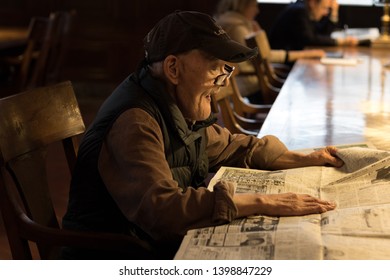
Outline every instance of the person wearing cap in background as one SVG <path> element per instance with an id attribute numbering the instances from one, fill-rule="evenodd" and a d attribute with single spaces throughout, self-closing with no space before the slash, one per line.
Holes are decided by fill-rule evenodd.
<path id="1" fill-rule="evenodd" d="M 235 187 L 233 183 L 222 181 L 216 184 L 214 191 L 209 191 L 204 183 L 209 172 L 216 172 L 221 165 L 263 169 L 278 169 L 317 165 L 342 166 L 342 161 L 334 156 L 336 149 L 331 147 L 306 155 L 290 151 L 275 137 L 269 136 L 259 139 L 255 137 L 236 134 L 232 135 L 229 131 L 215 124 L 216 120 L 211 111 L 211 96 L 229 83 L 229 78 L 234 68 L 230 64 L 238 63 L 256 55 L 258 49 L 250 49 L 231 39 L 215 22 L 209 15 L 190 11 L 177 11 L 163 18 L 144 38 L 145 58 L 136 71 L 126 78 L 103 104 L 81 142 L 71 184 L 68 209 L 63 219 L 63 228 L 130 234 L 150 243 L 159 258 L 173 258 L 185 233 L 191 229 L 228 223 L 236 218 L 254 214 L 285 216 L 319 213 L 333 209 L 335 204 L 303 194 L 290 193 L 269 195 L 253 194 L 235 194 Z M 81 251 L 74 248 L 65 248 L 63 258 L 126 258 L 126 255 Z"/>

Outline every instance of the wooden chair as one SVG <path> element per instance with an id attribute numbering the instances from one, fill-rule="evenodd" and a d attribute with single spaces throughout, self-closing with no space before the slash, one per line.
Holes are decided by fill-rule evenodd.
<path id="1" fill-rule="evenodd" d="M 264 122 L 267 115 L 272 106 L 271 104 L 252 104 L 245 101 L 241 94 L 235 77 L 238 74 L 233 74 L 230 78 L 230 84 L 232 92 L 233 93 L 231 97 L 234 108 L 234 113 L 242 117 L 250 119 L 256 119 Z"/>
<path id="2" fill-rule="evenodd" d="M 257 78 L 260 90 L 260 92 L 262 95 L 262 100 L 263 104 L 265 104 L 272 105 L 278 95 L 280 91 L 280 88 L 276 87 L 270 83 L 269 79 L 266 74 L 265 72 L 264 65 L 258 62 L 258 56 L 255 57 L 251 59 L 255 69 L 255 73 L 247 72 L 240 72 L 239 76 L 240 75 L 255 75 Z"/>
<path id="3" fill-rule="evenodd" d="M 215 113 L 220 113 L 222 117 L 224 127 L 226 127 L 232 134 L 238 133 L 257 136 L 258 133 L 265 119 L 265 114 L 263 119 L 253 119 L 247 118 L 237 113 L 234 109 L 233 100 L 236 94 L 238 94 L 234 91 L 239 89 L 230 82 L 229 86 L 221 87 L 219 93 L 212 95 L 212 111 Z M 263 113 L 263 109 L 266 113 L 269 108 L 263 108 L 257 113 Z M 254 107 L 253 109 L 252 113 L 254 113 Z"/>
<path id="4" fill-rule="evenodd" d="M 268 40 L 264 31 L 262 30 L 254 35 L 246 38 L 246 42 L 248 46 L 252 48 L 256 46 L 259 50 L 258 55 L 251 60 L 254 66 L 258 78 L 259 84 L 260 89 L 263 95 L 263 99 L 266 104 L 272 104 L 280 91 L 280 89 L 283 84 L 285 80 L 277 75 L 270 62 L 269 61 L 270 49 L 268 44 Z M 266 41 L 266 43 L 263 42 Z"/>
<path id="5" fill-rule="evenodd" d="M 69 11 L 61 11 L 55 12 L 55 24 L 53 34 L 53 38 L 51 43 L 45 76 L 45 84 L 57 83 L 61 81 L 62 71 L 63 66 L 68 51 L 70 40 L 70 36 L 73 29 L 75 19 L 77 14 L 75 10 Z"/>
<path id="6" fill-rule="evenodd" d="M 137 259 L 150 258 L 150 247 L 145 243 L 130 236 L 106 233 L 88 232 L 80 232 L 61 229 L 57 220 L 54 206 L 49 191 L 46 168 L 46 150 L 49 145 L 55 142 L 62 141 L 70 171 L 74 168 L 76 156 L 78 148 L 77 137 L 84 132 L 85 128 L 71 83 L 66 82 L 47 87 L 39 88 L 0 99 L 0 148 L 1 154 L 0 161 L 1 165 L 0 182 L 0 205 L 11 251 L 14 259 L 31 259 L 33 255 L 29 243 L 36 243 L 41 259 L 55 259 L 59 257 L 60 247 L 67 246 L 119 252 L 138 252 L 133 257 Z"/>
<path id="7" fill-rule="evenodd" d="M 291 69 L 291 67 L 285 64 L 277 63 L 271 63 L 271 49 L 267 35 L 264 30 L 261 30 L 246 38 L 246 42 L 248 45 L 257 46 L 259 50 L 259 54 L 260 54 L 264 64 L 266 64 L 267 74 L 271 76 L 275 81 L 277 83 L 283 84 L 285 79 Z"/>
<path id="8" fill-rule="evenodd" d="M 4 61 L 13 69 L 14 75 L 11 79 L 8 92 L 12 94 L 31 88 L 44 85 L 45 73 L 52 39 L 54 30 L 54 26 L 56 18 L 56 14 L 51 14 L 49 18 L 37 17 L 32 18 L 30 23 L 27 44 L 22 54 L 3 58 Z"/>

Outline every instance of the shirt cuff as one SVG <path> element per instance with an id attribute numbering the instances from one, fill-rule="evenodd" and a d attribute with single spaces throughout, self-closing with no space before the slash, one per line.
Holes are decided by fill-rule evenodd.
<path id="1" fill-rule="evenodd" d="M 215 197 L 214 212 L 212 218 L 212 222 L 215 224 L 221 224 L 231 222 L 237 215 L 238 210 L 236 206 L 233 201 L 233 197 L 236 189 L 236 184 L 232 182 L 224 181 L 220 181 L 214 185 L 214 189 Z"/>

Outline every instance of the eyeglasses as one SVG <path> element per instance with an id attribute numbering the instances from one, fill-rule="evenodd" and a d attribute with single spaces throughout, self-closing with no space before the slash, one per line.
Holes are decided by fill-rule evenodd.
<path id="1" fill-rule="evenodd" d="M 214 81 L 214 85 L 220 86 L 224 86 L 226 81 L 226 80 L 230 78 L 235 68 L 236 67 L 225 64 L 224 69 L 227 72 L 222 74 L 221 74 L 216 77 Z"/>

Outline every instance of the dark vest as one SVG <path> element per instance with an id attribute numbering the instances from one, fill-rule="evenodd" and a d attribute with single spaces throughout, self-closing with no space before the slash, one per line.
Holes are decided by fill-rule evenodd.
<path id="1" fill-rule="evenodd" d="M 173 101 L 167 97 L 162 84 L 150 76 L 144 69 L 140 75 L 133 74 L 126 78 L 103 104 L 94 121 L 85 134 L 79 149 L 78 158 L 71 184 L 68 210 L 63 220 L 63 226 L 66 228 L 84 230 L 93 230 L 130 234 L 136 234 L 142 238 L 148 239 L 141 230 L 127 220 L 121 212 L 108 192 L 101 178 L 97 167 L 99 154 L 104 139 L 112 125 L 121 113 L 130 108 L 140 108 L 147 112 L 158 122 L 163 134 L 166 159 L 170 167 L 173 177 L 185 192 L 187 186 L 197 187 L 202 186 L 208 172 L 208 159 L 205 150 L 205 128 L 215 122 L 215 118 L 211 117 L 203 122 L 195 124 L 190 131 L 180 111 Z"/>

